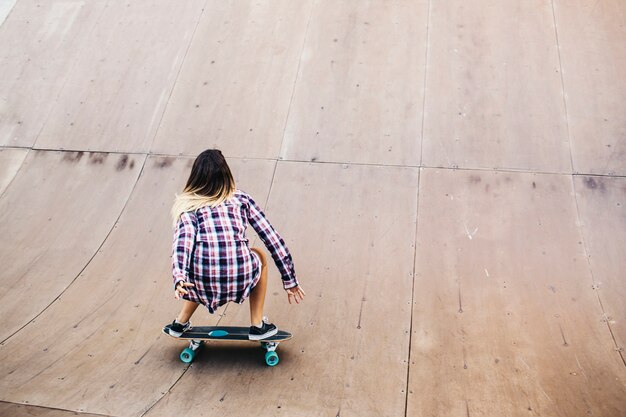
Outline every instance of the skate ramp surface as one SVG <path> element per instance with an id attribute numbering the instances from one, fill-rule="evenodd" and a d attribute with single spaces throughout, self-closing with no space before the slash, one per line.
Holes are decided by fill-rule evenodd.
<path id="1" fill-rule="evenodd" d="M 390 2 L 273 1 L 105 2 L 20 0 L 1 4 L 0 47 L 0 249 L 0 416 L 245 416 L 620 416 L 626 414 L 626 256 L 626 79 L 620 71 L 626 64 L 626 7 L 619 1 L 477 2 L 394 1 Z M 279 346 L 280 365 L 267 368 L 259 349 L 250 344 L 206 346 L 189 366 L 177 359 L 184 345 L 159 332 L 179 310 L 172 294 L 169 260 L 172 234 L 169 212 L 175 193 L 181 191 L 196 153 L 213 146 L 223 150 L 240 188 L 252 195 L 287 242 L 307 297 L 301 306 L 288 305 L 277 270 L 271 265 L 266 310 L 271 320 L 295 336 Z M 247 305 L 228 305 L 213 316 L 200 309 L 192 319 L 195 324 L 247 325 Z M 263 246 L 251 232 L 252 244 Z"/>

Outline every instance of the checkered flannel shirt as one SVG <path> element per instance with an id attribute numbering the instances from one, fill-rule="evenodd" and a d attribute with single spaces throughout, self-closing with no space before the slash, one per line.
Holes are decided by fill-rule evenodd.
<path id="1" fill-rule="evenodd" d="M 291 255 L 283 240 L 266 218 L 263 212 L 249 195 L 244 192 L 237 190 L 233 197 L 217 207 L 204 207 L 192 212 L 183 213 L 175 229 L 172 258 L 174 287 L 181 281 L 191 282 L 195 285 L 184 298 L 206 305 L 212 313 L 219 306 L 229 301 L 242 302 L 249 294 L 250 290 L 259 276 L 260 261 L 256 255 L 251 252 L 245 232 L 248 223 L 252 226 L 269 251 L 281 275 L 284 289 L 292 288 L 298 285 L 294 266 Z"/>

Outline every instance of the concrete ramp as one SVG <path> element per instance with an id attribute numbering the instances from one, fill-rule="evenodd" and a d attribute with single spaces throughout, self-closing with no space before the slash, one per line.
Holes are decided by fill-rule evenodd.
<path id="1" fill-rule="evenodd" d="M 15 176 L 25 158 L 28 153 L 28 149 L 2 148 L 0 151 L 0 195 L 2 195 Z"/>
<path id="2" fill-rule="evenodd" d="M 603 309 L 593 285 L 593 276 L 588 267 L 583 235 L 578 227 L 573 185 L 570 176 L 523 173 L 429 170 L 422 176 L 420 192 L 433 197 L 419 203 L 418 237 L 410 376 L 408 415 L 457 415 L 478 407 L 487 415 L 521 415 L 521 410 L 550 415 L 582 415 L 595 408 L 603 415 L 618 415 L 623 405 L 623 385 L 619 384 L 624 365 L 608 328 Z M 611 374 L 616 384 L 603 385 L 601 397 L 595 382 L 603 379 Z M 571 401 L 573 395 L 586 399 L 582 402 Z M 442 397 L 444 391 L 455 395 Z"/>
<path id="3" fill-rule="evenodd" d="M 55 408 L 92 411 L 103 415 L 135 415 L 143 413 L 147 405 L 154 403 L 167 392 L 180 376 L 184 366 L 171 359 L 181 347 L 159 332 L 161 326 L 171 319 L 172 310 L 163 307 L 172 284 L 163 278 L 170 262 L 165 255 L 171 246 L 172 232 L 167 208 L 179 186 L 178 179 L 189 171 L 192 160 L 163 157 L 150 157 L 122 214 L 97 254 L 66 291 L 28 326 L 32 330 L 19 332 L 4 343 L 1 363 L 9 369 L 10 376 L 3 380 L 2 391 L 6 400 L 42 404 Z M 261 197 L 267 194 L 274 163 L 265 161 L 236 161 L 230 163 L 240 179 L 240 184 Z M 146 390 L 142 381 L 159 381 L 158 385 Z M 79 396 L 69 387 L 82 386 L 85 391 Z M 198 321 L 207 320 L 206 314 L 198 314 Z"/>
<path id="4" fill-rule="evenodd" d="M 626 76 L 626 7 L 621 1 L 448 1 L 256 1 L 48 1 L 20 0 L 1 3 L 0 48 L 0 333 L 0 416 L 281 416 L 594 416 L 626 416 L 626 157 Z M 224 150 L 239 187 L 252 195 L 287 241 L 307 297 L 302 305 L 289 305 L 276 269 L 272 264 L 266 307 L 270 319 L 295 336 L 279 346 L 280 365 L 266 367 L 259 348 L 251 344 L 208 344 L 189 366 L 177 359 L 184 344 L 160 333 L 180 309 L 172 295 L 170 260 L 172 228 L 169 212 L 175 193 L 181 191 L 196 153 L 213 146 Z M 201 308 L 192 319 L 195 324 L 248 325 L 248 305 L 227 305 L 212 316 Z M 263 246 L 251 232 L 252 245 Z"/>
<path id="5" fill-rule="evenodd" d="M 0 223 L 5 238 L 0 255 L 3 272 L 1 276 L 0 308 L 5 324 L 0 332 L 0 339 L 5 340 L 51 305 L 77 278 L 96 253 L 114 226 L 136 182 L 145 156 L 141 155 L 121 155 L 77 152 L 33 151 L 29 152 L 20 169 L 0 200 Z"/>

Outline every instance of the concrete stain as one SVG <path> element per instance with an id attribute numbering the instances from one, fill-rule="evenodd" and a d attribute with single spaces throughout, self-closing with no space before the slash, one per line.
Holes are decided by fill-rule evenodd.
<path id="1" fill-rule="evenodd" d="M 174 158 L 170 157 L 165 157 L 160 160 L 156 162 L 156 166 L 161 169 L 169 167 L 173 164 L 174 160 Z"/>
<path id="2" fill-rule="evenodd" d="M 473 184 L 477 184 L 481 182 L 482 180 L 482 178 L 478 175 L 470 175 L 469 178 L 469 182 Z"/>
<path id="3" fill-rule="evenodd" d="M 116 166 L 116 170 L 119 171 L 121 171 L 126 168 L 127 164 L 128 166 L 129 156 L 127 155 L 121 155 L 121 156 Z"/>
<path id="4" fill-rule="evenodd" d="M 107 154 L 91 152 L 89 154 L 89 162 L 92 164 L 103 164 L 108 155 L 109 154 Z"/>
<path id="5" fill-rule="evenodd" d="M 587 188 L 593 190 L 598 190 L 602 192 L 606 192 L 606 188 L 603 179 L 599 178 L 589 177 L 584 178 L 584 183 Z"/>
<path id="6" fill-rule="evenodd" d="M 65 161 L 75 163 L 79 162 L 82 158 L 85 152 L 81 151 L 76 151 L 78 152 L 66 152 L 63 157 L 63 161 Z"/>

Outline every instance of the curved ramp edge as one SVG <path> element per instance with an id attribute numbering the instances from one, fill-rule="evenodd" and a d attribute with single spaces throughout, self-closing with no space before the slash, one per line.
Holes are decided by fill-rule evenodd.
<path id="1" fill-rule="evenodd" d="M 110 417 L 99 414 L 91 414 L 79 412 L 79 413 L 72 411 L 42 407 L 31 405 L 11 403 L 0 401 L 0 415 L 9 417 L 87 417 Z"/>
<path id="2" fill-rule="evenodd" d="M 110 415 L 139 415 L 162 397 L 175 383 L 186 368 L 177 358 L 184 345 L 162 334 L 160 329 L 178 313 L 179 304 L 173 299 L 169 256 L 171 252 L 172 227 L 169 212 L 175 193 L 182 189 L 193 160 L 188 158 L 150 157 L 121 217 L 98 253 L 70 288 L 38 318 L 9 340 L 0 350 L 0 360 L 4 374 L 0 382 L 1 399 L 16 402 L 28 400 L 31 404 Z M 274 161 L 230 160 L 230 164 L 241 187 L 262 201 L 267 195 L 274 169 Z M 198 310 L 193 322 L 212 324 L 219 318 Z"/>
<path id="3" fill-rule="evenodd" d="M 94 255 L 113 227 L 129 197 L 139 175 L 145 156 L 113 155 L 95 153 L 30 151 L 20 170 L 0 201 L 0 229 L 11 238 L 0 240 L 0 263 L 3 267 L 0 276 L 0 314 L 6 323 L 0 331 L 0 340 L 4 340 L 36 316 L 60 295 L 76 277 Z"/>

